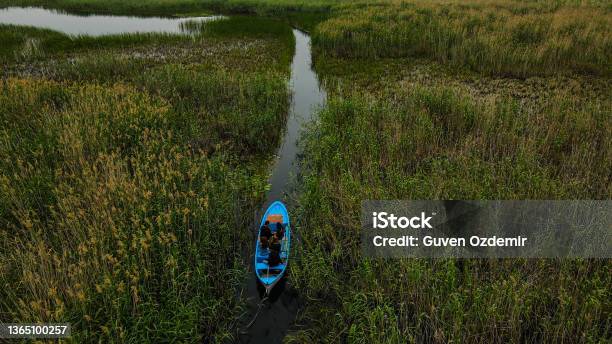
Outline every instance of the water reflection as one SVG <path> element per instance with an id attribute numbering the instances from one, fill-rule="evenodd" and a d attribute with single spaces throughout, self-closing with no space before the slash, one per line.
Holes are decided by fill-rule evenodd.
<path id="1" fill-rule="evenodd" d="M 268 204 L 274 201 L 283 199 L 289 179 L 297 174 L 298 168 L 296 161 L 298 153 L 298 142 L 300 131 L 305 124 L 311 121 L 314 113 L 325 103 L 326 97 L 324 90 L 320 88 L 318 77 L 312 69 L 312 60 L 310 42 L 310 36 L 298 30 L 293 30 L 296 42 L 295 51 L 291 67 L 291 78 L 290 83 L 292 90 L 292 98 L 290 112 L 288 117 L 286 130 L 271 177 L 269 181 L 271 188 L 267 195 L 267 204 L 262 209 L 266 209 Z"/>
<path id="2" fill-rule="evenodd" d="M 104 15 L 90 15 L 84 16 L 65 13 L 59 11 L 32 7 L 27 8 L 15 7 L 0 9 L 0 24 L 7 24 L 27 26 L 49 29 L 71 35 L 82 35 L 97 36 L 128 33 L 160 33 L 183 34 L 192 34 L 200 31 L 202 23 L 223 18 L 222 16 L 179 18 L 145 17 Z"/>

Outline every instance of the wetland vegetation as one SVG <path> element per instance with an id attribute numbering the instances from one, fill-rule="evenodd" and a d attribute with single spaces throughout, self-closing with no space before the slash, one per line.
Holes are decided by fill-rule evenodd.
<path id="1" fill-rule="evenodd" d="M 291 280 L 308 300 L 303 321 L 315 323 L 292 335 L 291 342 L 316 342 L 321 335 L 325 342 L 466 342 L 495 341 L 528 342 L 598 341 L 607 336 L 609 318 L 610 264 L 609 260 L 431 259 L 369 259 L 362 257 L 360 241 L 362 199 L 610 199 L 610 100 L 579 99 L 565 92 L 543 100 L 523 102 L 510 96 L 472 95 L 461 86 L 449 87 L 448 79 L 439 85 L 408 84 L 401 81 L 384 80 L 385 90 L 348 90 L 343 94 L 336 94 L 320 114 L 320 122 L 307 134 L 300 199 L 301 244 L 298 248 L 299 260 L 292 268 Z M 403 68 L 414 69 L 421 67 L 408 64 Z M 347 72 L 348 79 L 356 76 Z"/>
<path id="2" fill-rule="evenodd" d="M 362 256 L 359 239 L 361 201 L 365 199 L 610 199 L 612 155 L 611 6 L 599 1 L 514 1 L 510 0 L 432 1 L 171 0 L 139 1 L 57 0 L 7 0 L 1 6 L 42 6 L 82 13 L 181 16 L 209 14 L 249 14 L 201 25 L 196 35 L 132 34 L 96 37 L 73 37 L 47 30 L 0 24 L 0 320 L 19 322 L 72 322 L 74 342 L 162 342 L 170 338 L 186 342 L 234 342 L 245 301 L 235 295 L 245 280 L 251 236 L 247 230 L 264 198 L 271 159 L 279 144 L 290 103 L 289 68 L 295 42 L 287 21 L 311 33 L 314 65 L 329 99 L 315 122 L 304 128 L 300 166 L 290 209 L 298 238 L 288 279 L 302 306 L 295 324 L 284 339 L 285 343 L 528 342 L 606 342 L 610 340 L 612 276 L 610 260 L 496 259 L 370 259 Z"/>
<path id="3" fill-rule="evenodd" d="M 291 280 L 307 300 L 302 321 L 309 325 L 287 337 L 287 342 L 403 343 L 412 342 L 599 342 L 610 336 L 609 298 L 611 285 L 609 260 L 569 260 L 369 259 L 362 256 L 359 233 L 361 201 L 369 199 L 609 199 L 612 194 L 609 168 L 612 162 L 611 119 L 609 9 L 585 6 L 564 6 L 557 2 L 539 3 L 503 1 L 466 3 L 443 2 L 387 4 L 346 11 L 318 25 L 312 36 L 318 70 L 330 95 L 327 107 L 319 113 L 321 119 L 306 132 L 299 197 L 300 239 L 299 260 L 291 270 Z M 565 48 L 552 47 L 563 40 Z"/>
<path id="4" fill-rule="evenodd" d="M 0 185 L 1 318 L 33 322 L 71 321 L 74 342 L 159 342 L 171 337 L 179 341 L 228 340 L 234 335 L 233 321 L 219 322 L 218 318 L 235 319 L 244 305 L 234 296 L 246 273 L 243 254 L 250 239 L 249 233 L 235 228 L 247 228 L 266 188 L 266 166 L 280 139 L 289 101 L 286 82 L 293 43 L 292 31 L 285 24 L 265 19 L 245 18 L 216 23 L 195 39 L 186 40 L 164 35 L 88 38 L 93 47 L 59 52 L 50 51 L 8 66 L 0 90 L 0 167 L 2 171 Z M 72 38 L 54 33 L 58 41 L 74 43 Z M 28 28 L 21 34 L 52 34 Z"/>

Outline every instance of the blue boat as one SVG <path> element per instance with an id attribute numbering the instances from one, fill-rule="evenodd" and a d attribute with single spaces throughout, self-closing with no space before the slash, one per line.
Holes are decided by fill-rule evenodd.
<path id="1" fill-rule="evenodd" d="M 285 205 L 279 201 L 274 201 L 268 208 L 262 218 L 258 232 L 256 244 L 255 257 L 255 272 L 258 279 L 265 288 L 267 295 L 277 282 L 282 279 L 286 271 L 288 263 L 289 257 L 291 237 L 291 233 L 289 216 Z M 270 255 L 270 249 L 262 246 L 259 240 L 261 233 L 261 229 L 267 220 L 273 235 L 277 230 L 277 223 L 281 223 L 285 231 L 284 235 L 281 241 L 281 246 L 280 255 L 281 263 L 271 266 L 267 263 Z"/>

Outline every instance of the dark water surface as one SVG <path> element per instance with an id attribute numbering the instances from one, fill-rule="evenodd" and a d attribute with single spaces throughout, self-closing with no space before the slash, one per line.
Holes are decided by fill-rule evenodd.
<path id="1" fill-rule="evenodd" d="M 0 10 L 0 24 L 8 24 L 28 26 L 49 29 L 71 35 L 81 35 L 96 36 L 131 33 L 156 33 L 189 34 L 194 33 L 186 23 L 191 22 L 202 22 L 224 18 L 220 16 L 177 18 L 145 17 L 102 15 L 77 15 L 69 14 L 59 11 L 33 7 L 24 8 L 20 7 L 9 7 Z"/>
<path id="2" fill-rule="evenodd" d="M 275 163 L 270 181 L 271 187 L 267 195 L 267 204 L 277 200 L 284 200 L 284 195 L 287 191 L 287 184 L 291 177 L 297 174 L 298 167 L 295 163 L 298 152 L 298 142 L 300 130 L 304 125 L 312 120 L 313 113 L 325 103 L 326 94 L 320 87 L 318 77 L 312 69 L 312 60 L 310 42 L 310 36 L 294 28 L 293 32 L 296 40 L 295 53 L 292 61 L 290 86 L 292 90 L 292 99 L 290 112 L 287 121 L 286 131 L 281 145 L 278 152 L 278 158 Z"/>
<path id="3" fill-rule="evenodd" d="M 287 121 L 287 126 L 269 182 L 271 186 L 266 198 L 266 202 L 260 214 L 263 214 L 268 205 L 277 200 L 287 201 L 287 194 L 289 190 L 289 180 L 298 173 L 298 166 L 296 162 L 298 154 L 298 142 L 300 131 L 304 125 L 313 119 L 313 114 L 326 102 L 326 93 L 321 88 L 316 74 L 312 69 L 312 60 L 310 42 L 310 36 L 294 28 L 293 32 L 296 40 L 295 53 L 292 61 L 290 86 L 292 91 L 291 107 Z M 291 289 L 291 281 L 285 278 L 275 286 L 266 302 L 264 302 L 253 325 L 241 333 L 240 338 L 241 343 L 264 344 L 270 344 L 281 343 L 285 335 L 295 319 L 299 308 L 297 294 Z M 253 271 L 248 282 L 247 291 L 249 311 L 247 318 L 243 326 L 255 316 L 263 296 L 263 288 L 259 286 Z M 288 269 L 290 269 L 299 234 L 292 232 L 292 249 L 290 253 Z M 290 218 L 292 214 L 289 206 Z M 259 225 L 259 219 L 255 222 Z M 296 222 L 293 217 L 291 221 Z"/>

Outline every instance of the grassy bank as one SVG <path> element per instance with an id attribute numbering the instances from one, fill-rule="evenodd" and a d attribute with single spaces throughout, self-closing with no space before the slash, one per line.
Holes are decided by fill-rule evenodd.
<path id="1" fill-rule="evenodd" d="M 360 238 L 361 200 L 373 199 L 609 199 L 612 195 L 609 171 L 612 155 L 610 118 L 612 110 L 608 89 L 609 79 L 578 76 L 518 79 L 484 77 L 470 68 L 456 68 L 423 60 L 392 58 L 374 60 L 318 57 L 317 68 L 331 94 L 326 108 L 321 111 L 319 121 L 306 133 L 298 214 L 301 242 L 289 277 L 306 301 L 300 324 L 302 329 L 292 333 L 285 341 L 292 343 L 316 342 L 379 343 L 430 342 L 603 342 L 609 335 L 610 261 L 606 260 L 532 260 L 370 259 L 362 256 Z"/>
<path id="2" fill-rule="evenodd" d="M 400 2 L 388 1 L 369 6 L 350 6 L 338 11 L 336 15 L 318 26 L 313 37 L 314 44 L 321 53 L 331 56 L 355 58 L 408 57 L 426 57 L 442 63 L 465 67 L 490 75 L 524 77 L 536 75 L 551 75 L 563 72 L 576 72 L 611 76 L 610 59 L 612 52 L 612 14 L 609 6 L 596 6 L 549 1 L 539 2 L 504 1 L 472 1 L 468 3 L 449 1 L 433 1 L 429 2 L 413 1 Z"/>
<path id="3" fill-rule="evenodd" d="M 8 64 L 18 62 L 29 62 L 34 60 L 43 59 L 54 56 L 64 56 L 86 51 L 112 49 L 125 49 L 137 46 L 151 44 L 175 44 L 181 41 L 185 42 L 189 41 L 189 37 L 166 34 L 126 34 L 97 37 L 84 36 L 72 37 L 55 31 L 35 28 L 27 28 L 11 25 L 0 25 L 0 40 L 4 43 L 0 48 L 0 64 Z"/>
<path id="4" fill-rule="evenodd" d="M 363 258 L 359 239 L 361 199 L 539 199 L 610 198 L 611 190 L 608 177 L 611 153 L 609 117 L 611 109 L 593 105 L 577 106 L 553 99 L 547 112 L 533 116 L 522 113 L 513 102 L 500 101 L 482 108 L 472 101 L 447 89 L 416 89 L 389 101 L 351 97 L 333 100 L 321 114 L 320 123 L 308 137 L 304 167 L 307 171 L 300 200 L 300 239 L 299 256 L 291 271 L 291 280 L 308 301 L 303 321 L 308 328 L 294 334 L 288 342 L 337 342 L 364 343 L 505 341 L 512 342 L 599 342 L 608 336 L 610 284 L 610 261 L 584 260 L 378 260 Z"/>
<path id="5" fill-rule="evenodd" d="M 53 52 L 37 58 L 37 67 L 45 67 L 42 78 L 9 77 L 0 84 L 0 285 L 0 319 L 11 322 L 71 322 L 73 342 L 161 342 L 170 338 L 183 342 L 221 342 L 234 337 L 234 322 L 218 319 L 235 319 L 244 305 L 234 292 L 242 285 L 246 272 L 243 253 L 250 242 L 251 217 L 265 191 L 269 158 L 278 145 L 288 107 L 287 78 L 293 40 L 289 27 L 279 31 L 275 22 L 246 19 L 233 32 L 222 25 L 210 29 L 194 42 L 172 41 L 139 44 L 137 51 L 105 44 L 105 39 L 92 39 L 99 48 Z M 21 67 L 6 63 L 20 76 Z M 71 63 L 59 57 L 71 53 Z"/>
<path id="6" fill-rule="evenodd" d="M 191 23 L 190 31 L 196 34 L 194 36 L 159 33 L 119 34 L 96 37 L 86 36 L 72 36 L 51 30 L 0 24 L 0 40 L 4 43 L 0 48 L 0 63 L 9 69 L 16 63 L 30 63 L 41 60 L 58 59 L 64 59 L 89 53 L 103 54 L 107 53 L 116 54 L 118 50 L 129 51 L 145 46 L 149 47 L 153 46 L 162 48 L 168 51 L 175 47 L 182 47 L 184 51 L 194 50 L 200 48 L 208 49 L 224 45 L 223 49 L 242 42 L 238 40 L 247 38 L 252 41 L 278 39 L 285 47 L 279 49 L 279 54 L 275 56 L 267 56 L 274 64 L 273 68 L 287 68 L 291 60 L 293 48 L 285 48 L 293 45 L 293 37 L 286 24 L 281 21 L 255 17 L 245 17 L 235 16 L 230 18 L 218 21 L 211 25 L 202 25 L 198 23 Z M 237 56 L 231 56 L 219 61 L 223 63 L 229 61 L 236 62 Z M 211 63 L 210 59 L 197 61 L 203 63 Z M 256 56 L 241 56 L 255 58 Z M 167 54 L 169 58 L 173 54 Z"/>

